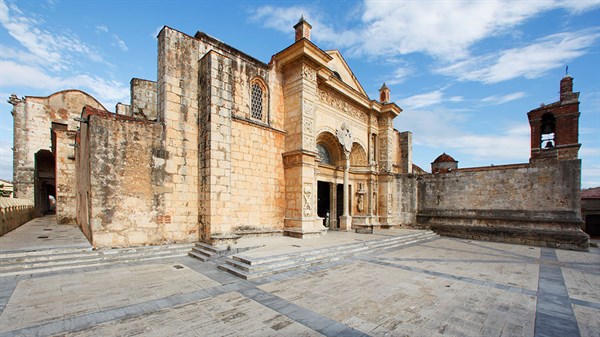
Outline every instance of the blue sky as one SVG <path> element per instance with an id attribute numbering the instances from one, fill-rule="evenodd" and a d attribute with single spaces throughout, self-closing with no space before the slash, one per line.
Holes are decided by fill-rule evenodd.
<path id="1" fill-rule="evenodd" d="M 129 82 L 132 77 L 156 80 L 156 35 L 162 26 L 166 25 L 191 35 L 200 30 L 266 63 L 272 55 L 293 43 L 293 27 L 302 13 L 313 26 L 312 39 L 322 49 L 339 49 L 371 98 L 375 98 L 383 81 L 390 87 L 392 99 L 405 111 L 394 121 L 397 130 L 413 132 L 413 161 L 426 170 L 438 155 L 445 151 L 459 161 L 459 167 L 466 167 L 528 162 L 529 155 L 529 129 L 526 113 L 542 104 L 558 101 L 559 81 L 564 76 L 566 64 L 574 81 L 574 89 L 581 92 L 580 157 L 583 161 L 582 187 L 600 186 L 600 1 L 317 1 L 311 2 L 267 1 L 20 1 L 0 0 L 0 179 L 12 180 L 12 125 L 11 106 L 5 102 L 11 94 L 45 96 L 62 89 L 75 88 L 91 93 L 113 112 L 115 102 L 129 103 Z"/>

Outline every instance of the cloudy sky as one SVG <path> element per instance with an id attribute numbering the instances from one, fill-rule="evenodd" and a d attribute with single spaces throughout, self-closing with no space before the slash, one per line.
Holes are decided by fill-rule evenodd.
<path id="1" fill-rule="evenodd" d="M 89 92 L 113 112 L 116 102 L 129 102 L 129 82 L 132 77 L 156 80 L 156 35 L 162 26 L 166 25 L 191 35 L 203 31 L 266 63 L 273 55 L 293 42 L 293 26 L 302 14 L 313 26 L 312 40 L 324 50 L 339 49 L 371 98 L 378 98 L 377 91 L 384 80 L 390 88 L 392 98 L 404 111 L 395 121 L 396 129 L 413 132 L 413 158 L 416 164 L 427 170 L 434 159 L 443 152 L 449 153 L 464 167 L 527 162 L 529 157 L 529 129 L 526 113 L 542 104 L 558 101 L 559 84 L 567 65 L 574 80 L 574 89 L 581 92 L 580 157 L 583 161 L 582 187 L 600 186 L 600 0 L 512 1 L 316 1 L 312 2 L 274 1 L 66 1 L 56 0 L 20 1 L 0 0 L 0 179 L 12 180 L 12 125 L 11 106 L 5 102 L 11 94 L 45 96 L 62 89 L 75 88 Z"/>

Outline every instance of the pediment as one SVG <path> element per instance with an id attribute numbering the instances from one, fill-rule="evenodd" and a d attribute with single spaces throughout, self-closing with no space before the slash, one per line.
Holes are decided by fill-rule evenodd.
<path id="1" fill-rule="evenodd" d="M 363 88 L 350 68 L 347 63 L 338 50 L 329 50 L 324 52 L 333 58 L 327 63 L 327 67 L 331 70 L 340 75 L 340 79 L 346 84 L 363 95 L 368 98 L 368 96 Z"/>

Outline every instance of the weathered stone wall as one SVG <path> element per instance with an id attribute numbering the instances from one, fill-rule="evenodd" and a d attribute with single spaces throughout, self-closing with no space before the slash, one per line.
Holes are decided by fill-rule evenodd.
<path id="1" fill-rule="evenodd" d="M 75 182 L 76 166 L 74 152 L 74 147 L 76 135 L 76 131 L 58 130 L 53 130 L 55 142 L 54 148 L 56 169 L 55 171 L 56 183 L 56 217 L 58 223 L 72 224 L 76 224 L 76 186 Z"/>
<path id="2" fill-rule="evenodd" d="M 89 143 L 81 146 L 88 149 L 89 161 L 94 164 L 89 167 L 89 192 L 92 196 L 89 206 L 89 218 L 93 247 L 120 247 L 161 244 L 177 242 L 189 242 L 197 240 L 197 231 L 190 230 L 186 222 L 177 218 L 163 215 L 161 195 L 164 188 L 157 184 L 157 175 L 163 160 L 154 156 L 161 145 L 160 136 L 163 131 L 162 125 L 156 123 L 121 119 L 117 115 L 103 116 L 91 115 L 89 121 L 89 129 L 87 135 Z"/>
<path id="3" fill-rule="evenodd" d="M 587 249 L 587 236 L 579 230 L 581 221 L 579 191 L 580 171 L 580 160 L 562 161 L 550 160 L 528 165 L 517 165 L 457 170 L 447 174 L 424 175 L 419 182 L 418 191 L 418 221 L 420 225 L 428 226 L 446 235 L 575 249 Z"/>
<path id="4" fill-rule="evenodd" d="M 34 204 L 31 200 L 25 199 L 8 198 L 0 197 L 0 236 L 1 236 L 17 228 L 23 224 L 34 218 Z"/>
<path id="5" fill-rule="evenodd" d="M 257 126 L 248 122 L 236 120 L 232 125 L 231 178 L 231 222 L 233 232 L 240 232 L 246 230 L 283 229 L 283 221 L 285 206 L 285 182 L 282 158 L 284 143 L 284 133 L 264 127 Z"/>
<path id="6" fill-rule="evenodd" d="M 65 124 L 69 130 L 75 131 L 79 123 L 73 119 L 79 117 L 84 106 L 88 105 L 97 108 L 104 109 L 100 103 L 88 94 L 77 90 L 65 90 L 46 97 L 40 97 L 28 96 L 23 99 L 10 99 L 13 106 L 14 134 L 13 169 L 13 178 L 15 185 L 15 197 L 34 200 L 35 153 L 42 149 L 51 150 L 51 136 L 52 122 Z"/>
<path id="7" fill-rule="evenodd" d="M 402 174 L 396 176 L 394 183 L 393 206 L 394 223 L 403 227 L 412 227 L 416 224 L 417 206 L 417 189 L 418 185 L 416 176 L 412 174 Z"/>
<path id="8" fill-rule="evenodd" d="M 157 219 L 167 222 L 166 226 L 172 241 L 198 241 L 198 186 L 199 182 L 198 155 L 198 73 L 198 43 L 194 38 L 166 27 L 160 33 L 158 39 L 158 112 L 157 119 L 164 127 L 163 132 L 157 134 L 161 144 L 152 155 L 156 165 L 153 171 L 155 189 L 159 192 L 157 210 Z"/>
<path id="9" fill-rule="evenodd" d="M 133 78 L 130 83 L 131 101 L 130 107 L 131 111 L 129 114 L 137 118 L 141 118 L 149 120 L 157 120 L 157 82 L 135 78 Z"/>

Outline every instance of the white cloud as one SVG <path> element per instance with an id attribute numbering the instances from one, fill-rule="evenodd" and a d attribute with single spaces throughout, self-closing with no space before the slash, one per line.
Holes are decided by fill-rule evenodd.
<path id="1" fill-rule="evenodd" d="M 501 105 L 524 97 L 527 95 L 523 92 L 515 92 L 509 94 L 503 95 L 497 96 L 499 95 L 494 95 L 486 97 L 482 99 L 481 98 L 481 102 L 486 104 L 487 105 Z"/>
<path id="2" fill-rule="evenodd" d="M 114 34 L 113 35 L 113 36 L 115 40 L 117 45 L 122 51 L 126 52 L 129 50 L 126 44 L 125 43 L 118 35 Z"/>
<path id="3" fill-rule="evenodd" d="M 402 83 L 407 79 L 409 75 L 413 73 L 413 68 L 409 65 L 405 63 L 401 66 L 397 68 L 396 69 L 392 75 L 392 79 L 390 79 L 386 80 L 386 84 L 393 85 Z"/>
<path id="4" fill-rule="evenodd" d="M 567 32 L 551 35 L 538 40 L 526 46 L 506 50 L 499 53 L 492 53 L 471 58 L 438 68 L 436 72 L 442 74 L 456 77 L 462 80 L 477 81 L 485 83 L 495 83 L 519 77 L 532 78 L 537 78 L 552 69 L 563 67 L 569 61 L 585 54 L 589 48 L 597 46 L 597 41 L 600 37 L 598 29 Z"/>
<path id="5" fill-rule="evenodd" d="M 107 29 L 109 28 L 104 25 L 99 25 L 95 27 L 96 32 L 101 32 L 106 33 L 110 30 Z"/>
<path id="6" fill-rule="evenodd" d="M 431 106 L 439 105 L 443 100 L 443 90 L 436 90 L 431 92 L 416 95 L 406 98 L 397 101 L 397 104 L 405 110 L 409 109 L 413 109 L 413 110 Z"/>
<path id="7" fill-rule="evenodd" d="M 89 92 L 101 101 L 107 101 L 112 102 L 121 101 L 128 97 L 129 93 L 129 87 L 115 81 L 109 81 L 85 74 L 81 74 L 65 77 L 50 75 L 39 68 L 33 66 L 21 64 L 8 60 L 0 60 L 0 69 L 2 76 L 0 79 L 0 87 L 4 87 L 9 84 L 13 86 L 25 86 L 38 89 L 45 89 L 51 91 L 62 90 L 68 88 L 84 90 Z M 110 110 L 110 106 L 104 106 Z"/>
<path id="8" fill-rule="evenodd" d="M 316 10 L 306 7 L 297 6 L 287 7 L 262 6 L 251 12 L 250 20 L 256 22 L 262 22 L 265 27 L 274 29 L 286 33 L 292 33 L 292 28 L 299 20 L 301 16 L 305 17 L 306 21 L 310 23 L 313 28 L 311 32 L 311 38 L 318 41 L 322 41 L 330 44 L 336 47 L 349 47 L 358 44 L 361 38 L 360 33 L 354 30 L 337 30 L 325 23 Z"/>
<path id="9" fill-rule="evenodd" d="M 45 64 L 55 71 L 61 71 L 66 69 L 70 69 L 80 56 L 85 57 L 97 62 L 104 62 L 95 49 L 81 41 L 76 35 L 68 33 L 58 34 L 54 34 L 43 28 L 45 26 L 43 21 L 26 15 L 16 5 L 11 4 L 10 9 L 3 0 L 0 0 L 0 24 L 5 28 L 9 35 L 19 42 L 27 51 L 25 57 L 25 52 L 21 52 L 26 62 L 33 58 L 37 59 L 36 63 L 41 64 Z"/>
<path id="10" fill-rule="evenodd" d="M 313 26 L 314 40 L 331 43 L 337 47 L 348 47 L 351 54 L 364 55 L 399 55 L 417 52 L 424 53 L 446 60 L 458 60 L 468 57 L 470 53 L 469 49 L 473 44 L 491 36 L 512 33 L 511 29 L 543 12 L 558 9 L 563 9 L 577 13 L 599 6 L 599 2 L 595 0 L 565 1 L 521 1 L 517 0 L 459 1 L 388 1 L 366 0 L 363 5 L 363 15 L 356 19 L 351 29 L 337 29 L 324 23 L 328 21 L 320 17 L 318 10 L 302 6 L 281 7 L 267 6 L 259 7 L 251 13 L 251 20 L 262 23 L 266 27 L 289 33 L 302 13 Z"/>

